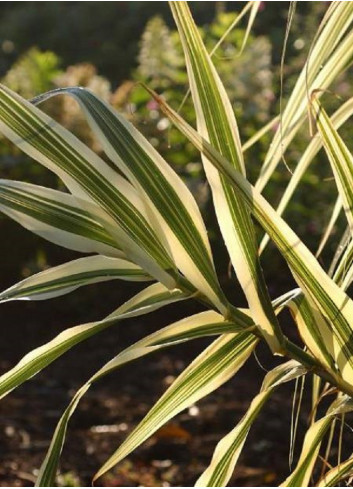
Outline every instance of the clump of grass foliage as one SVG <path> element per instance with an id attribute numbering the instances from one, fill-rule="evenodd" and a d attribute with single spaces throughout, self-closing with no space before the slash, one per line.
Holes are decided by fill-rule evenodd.
<path id="1" fill-rule="evenodd" d="M 5 396 L 77 344 L 109 327 L 116 327 L 121 321 L 151 312 L 168 304 L 186 300 L 200 301 L 204 306 L 204 311 L 169 325 L 135 343 L 109 361 L 78 390 L 60 419 L 38 477 L 37 486 L 52 486 L 55 482 L 57 468 L 69 421 L 81 399 L 93 383 L 127 363 L 156 351 L 197 338 L 215 336 L 214 340 L 181 374 L 94 476 L 96 480 L 126 457 L 173 416 L 215 390 L 238 372 L 262 341 L 283 361 L 265 376 L 261 389 L 238 424 L 218 443 L 208 467 L 197 481 L 196 486 L 224 487 L 231 477 L 251 426 L 268 399 L 281 384 L 300 377 L 311 377 L 313 381 L 313 416 L 305 437 L 298 462 L 282 486 L 307 486 L 312 479 L 323 438 L 338 417 L 353 409 L 353 302 L 346 292 L 353 279 L 353 157 L 336 130 L 353 112 L 352 99 L 345 102 L 331 118 L 320 102 L 321 94 L 348 65 L 353 55 L 353 2 L 331 2 L 314 41 L 308 59 L 288 99 L 256 184 L 252 185 L 246 178 L 246 160 L 238 134 L 237 122 L 221 81 L 205 48 L 186 2 L 171 2 L 171 8 L 183 46 L 197 121 L 197 131 L 192 127 L 159 96 L 151 92 L 168 118 L 201 153 L 220 229 L 238 280 L 247 298 L 248 309 L 239 309 L 228 301 L 219 283 L 203 219 L 192 195 L 181 179 L 134 126 L 90 91 L 76 87 L 56 90 L 29 102 L 2 85 L 0 92 L 0 131 L 23 151 L 59 176 L 68 189 L 66 193 L 18 181 L 0 180 L 0 209 L 24 227 L 61 246 L 89 255 L 31 276 L 0 294 L 0 300 L 41 300 L 65 294 L 86 284 L 114 279 L 153 282 L 103 320 L 69 328 L 50 341 L 31 352 L 0 378 L 0 396 Z M 331 271 L 327 272 L 281 216 L 304 172 L 322 146 L 326 151 L 337 186 L 338 198 L 331 224 L 342 207 L 348 222 L 345 245 L 339 247 Z M 37 105 L 47 98 L 65 94 L 76 99 L 112 165 L 106 163 L 73 135 L 41 111 Z M 274 209 L 261 194 L 290 143 L 309 116 L 315 134 L 299 161 L 278 209 Z M 271 239 L 285 260 L 298 287 L 275 300 L 270 299 L 263 274 L 252 218 L 259 223 L 267 237 L 262 241 L 261 252 Z M 353 472 L 353 457 L 329 469 L 314 483 L 318 486 L 332 486 Z M 288 340 L 277 316 L 285 308 L 290 310 L 305 347 Z M 316 418 L 317 406 L 324 395 L 331 393 L 332 403 L 322 417 Z M 249 2 L 245 8 L 251 25 L 259 6 L 259 2 Z"/>

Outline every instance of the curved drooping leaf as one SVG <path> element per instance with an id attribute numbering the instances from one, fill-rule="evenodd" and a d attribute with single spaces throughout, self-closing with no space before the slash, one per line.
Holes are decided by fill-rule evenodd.
<path id="1" fill-rule="evenodd" d="M 351 234 L 353 234 L 353 157 L 342 139 L 335 128 L 320 102 L 314 96 L 311 102 L 311 106 L 315 119 L 317 127 L 322 139 L 324 147 L 328 156 L 335 177 L 335 181 L 341 198 L 348 223 L 350 228 Z"/>
<path id="2" fill-rule="evenodd" d="M 117 279 L 132 281 L 148 281 L 152 278 L 147 274 L 138 266 L 126 260 L 118 258 L 113 258 L 97 255 L 78 259 L 43 271 L 29 277 L 0 293 L 0 303 L 12 300 L 43 300 L 64 295 L 82 286 L 95 283 Z"/>

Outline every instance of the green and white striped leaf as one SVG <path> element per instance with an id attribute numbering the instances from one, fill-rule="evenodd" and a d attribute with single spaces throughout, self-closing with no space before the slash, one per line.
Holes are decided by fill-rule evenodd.
<path id="1" fill-rule="evenodd" d="M 147 274 L 138 266 L 126 260 L 101 256 L 90 256 L 69 262 L 49 269 L 31 276 L 9 288 L 0 294 L 0 303 L 12 300 L 44 300 L 63 295 L 75 290 L 80 287 L 85 285 L 117 279 L 132 281 L 148 281 L 152 278 Z"/>
<path id="2" fill-rule="evenodd" d="M 318 483 L 315 487 L 338 487 L 339 482 L 352 476 L 353 474 L 353 456 L 352 456 L 346 460 L 338 465 L 327 472 L 324 476 Z"/>
<path id="3" fill-rule="evenodd" d="M 322 147 L 322 140 L 318 133 L 310 142 L 300 159 L 293 173 L 276 209 L 279 214 L 282 216 L 295 191 L 311 163 Z M 343 104 L 332 116 L 331 120 L 335 129 L 339 129 L 353 114 L 353 98 L 351 98 Z M 268 235 L 265 235 L 260 245 L 259 250 L 261 254 L 268 243 L 269 239 Z"/>
<path id="4" fill-rule="evenodd" d="M 175 266 L 168 252 L 162 244 L 156 233 L 149 224 L 144 205 L 136 191 L 131 184 L 68 131 L 33 105 L 4 86 L 0 86 L 0 131 L 23 151 L 59 176 L 74 195 L 80 199 L 80 205 L 86 203 L 88 212 L 93 201 L 100 210 L 102 218 L 101 223 L 122 248 L 128 258 L 140 266 L 170 288 L 174 288 L 175 280 L 170 274 L 174 275 Z"/>
<path id="5" fill-rule="evenodd" d="M 334 274 L 333 278 L 345 291 L 353 281 L 353 239 L 350 239 L 349 243 L 340 260 Z"/>
<path id="6" fill-rule="evenodd" d="M 260 392 L 253 400 L 247 412 L 234 429 L 223 438 L 218 444 L 215 450 L 211 463 L 195 484 L 196 487 L 225 487 L 231 477 L 249 431 L 253 423 L 266 402 L 272 393 L 279 385 L 294 379 L 306 373 L 306 370 L 298 363 L 294 361 L 290 361 L 269 372 L 265 378 Z"/>
<path id="7" fill-rule="evenodd" d="M 169 420 L 180 412 L 218 388 L 236 373 L 250 356 L 258 340 L 251 333 L 245 332 L 244 333 L 226 334 L 216 340 L 188 366 L 159 400 L 118 449 L 98 471 L 94 478 L 96 480 L 127 456 Z"/>
<path id="8" fill-rule="evenodd" d="M 353 313 L 353 302 L 344 291 L 340 289 L 326 273 L 306 246 L 282 218 L 276 212 L 262 195 L 221 155 L 188 124 L 161 99 L 157 97 L 157 100 L 166 114 L 173 122 L 199 150 L 203 152 L 216 168 L 224 174 L 241 196 L 255 217 L 274 242 L 292 270 L 293 275 L 306 297 L 316 304 L 317 308 L 328 320 L 336 341 L 340 348 L 335 359 L 341 366 L 341 375 L 346 382 L 351 384 L 353 376 L 353 342 L 352 335 Z"/>
<path id="9" fill-rule="evenodd" d="M 321 239 L 317 250 L 315 256 L 318 258 L 321 254 L 323 250 L 326 245 L 329 238 L 332 232 L 343 207 L 342 205 L 342 201 L 339 195 L 338 196 L 332 210 L 331 216 L 328 224 L 323 234 Z"/>
<path id="10" fill-rule="evenodd" d="M 352 235 L 353 233 L 353 157 L 342 139 L 339 135 L 321 104 L 314 96 L 311 102 L 311 106 L 315 119 L 318 130 L 320 134 L 334 174 L 336 183 L 350 229 Z"/>
<path id="11" fill-rule="evenodd" d="M 51 91 L 37 98 L 34 102 L 38 103 L 54 95 L 65 94 L 72 96 L 78 101 L 89 123 L 109 158 L 132 183 L 138 191 L 146 207 L 146 213 L 157 235 L 163 237 L 163 244 L 172 256 L 178 268 L 193 285 L 207 296 L 221 311 L 226 312 L 226 300 L 220 288 L 214 268 L 212 256 L 206 230 L 199 209 L 193 196 L 181 179 L 140 132 L 117 111 L 86 89 L 75 87 Z"/>
<path id="12" fill-rule="evenodd" d="M 325 318 L 320 312 L 315 305 L 311 303 L 301 294 L 291 299 L 287 305 L 298 328 L 298 330 L 305 344 L 313 354 L 325 368 L 331 371 L 331 373 L 336 374 L 336 369 L 334 360 L 335 356 L 334 340 L 331 329 Z"/>
<path id="13" fill-rule="evenodd" d="M 326 415 L 311 425 L 305 436 L 302 451 L 297 465 L 292 473 L 279 487 L 308 487 L 311 475 L 320 449 L 321 443 L 335 416 L 342 413 L 352 411 L 353 407 L 352 400 L 344 396 L 343 396 L 332 403 Z"/>
<path id="14" fill-rule="evenodd" d="M 168 304 L 185 299 L 187 296 L 177 289 L 171 291 L 161 284 L 154 284 L 135 296 L 124 304 L 103 320 L 72 327 L 64 331 L 49 342 L 33 350 L 20 360 L 18 364 L 0 377 L 0 399 L 11 391 L 32 377 L 67 351 L 77 344 L 123 319 L 145 314 Z"/>
<path id="15" fill-rule="evenodd" d="M 233 332 L 225 337 L 234 337 L 234 332 L 244 329 L 233 322 L 225 321 L 223 317 L 213 311 L 207 311 L 202 313 L 183 319 L 156 332 L 139 341 L 130 347 L 123 351 L 99 370 L 91 379 L 79 389 L 61 418 L 56 428 L 52 441 L 45 459 L 40 470 L 36 485 L 39 486 L 50 486 L 54 484 L 59 459 L 65 438 L 68 423 L 80 400 L 87 391 L 91 384 L 95 382 L 112 371 L 143 356 L 178 343 L 202 337 L 222 334 Z M 179 395 L 183 394 L 187 386 L 179 385 Z M 201 354 L 200 367 L 202 368 L 201 358 L 205 360 L 205 354 Z M 152 424 L 151 434 L 155 431 Z M 179 398 L 175 397 L 175 402 L 178 402 Z M 238 333 L 243 336 L 247 333 Z M 161 410 L 160 415 L 164 414 Z M 177 406 L 175 411 L 178 412 Z"/>
<path id="16" fill-rule="evenodd" d="M 99 209 L 96 210 L 94 205 L 90 206 L 90 212 L 78 205 L 78 200 L 69 194 L 27 183 L 7 180 L 0 180 L 0 211 L 7 215 L 27 229 L 49 241 L 69 249 L 85 253 L 90 253 L 94 252 L 111 256 L 124 257 L 124 253 L 120 249 L 118 244 L 109 234 L 100 223 Z"/>
<path id="17" fill-rule="evenodd" d="M 271 304 L 258 256 L 256 238 L 249 211 L 239 195 L 224 177 L 203 155 L 203 162 L 205 170 L 212 192 L 215 209 L 222 234 L 238 279 L 245 293 L 254 321 L 258 326 L 272 350 L 281 353 L 282 334 Z M 234 167 L 245 175 L 245 168 L 237 125 L 233 110 L 223 85 L 206 50 L 186 2 L 170 2 L 172 12 L 180 35 L 185 55 L 191 90 L 194 102 L 199 133 L 214 146 Z"/>
<path id="18" fill-rule="evenodd" d="M 347 31 L 353 22 L 353 5 L 349 2 L 334 2 L 330 7 L 322 23 L 322 27 L 309 53 L 307 62 L 303 68 L 287 103 L 281 119 L 281 126 L 277 130 L 265 159 L 255 188 L 261 193 L 281 159 L 283 153 L 298 131 L 306 117 L 307 103 L 308 96 L 316 89 L 324 90 L 329 87 L 332 82 L 348 65 L 353 55 L 353 31 Z M 347 32 L 350 33 L 343 39 Z"/>

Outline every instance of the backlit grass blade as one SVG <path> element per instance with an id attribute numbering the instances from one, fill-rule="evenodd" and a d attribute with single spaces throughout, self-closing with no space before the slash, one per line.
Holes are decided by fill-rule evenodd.
<path id="1" fill-rule="evenodd" d="M 154 284 L 132 298 L 103 320 L 72 327 L 64 331 L 52 340 L 27 354 L 17 365 L 0 377 L 0 399 L 11 391 L 32 377 L 67 351 L 77 344 L 123 319 L 148 313 L 170 303 L 185 299 L 187 296 L 177 289 L 171 291 L 161 284 Z"/>
<path id="2" fill-rule="evenodd" d="M 132 361 L 166 347 L 182 342 L 202 337 L 209 336 L 238 331 L 239 327 L 237 324 L 226 321 L 218 314 L 212 311 L 207 311 L 184 319 L 164 328 L 141 340 L 130 347 L 123 351 L 99 370 L 90 380 L 79 389 L 61 418 L 56 428 L 52 441 L 45 459 L 40 470 L 36 485 L 39 486 L 50 486 L 54 484 L 59 459 L 65 438 L 68 423 L 71 416 L 76 408 L 78 403 L 91 384 L 95 382 L 112 371 L 119 368 Z M 202 369 L 202 360 L 205 361 L 205 354 L 201 354 L 200 361 L 196 360 L 193 364 L 196 368 L 199 363 Z M 186 393 L 187 386 L 179 385 L 179 395 Z M 175 396 L 175 402 L 180 402 L 179 397 Z M 235 334 L 228 334 L 224 337 L 233 337 Z M 174 414 L 179 411 L 176 404 Z M 155 431 L 152 425 L 151 434 Z M 246 333 L 238 333 L 243 336 Z M 190 375 L 185 378 L 186 382 Z M 163 415 L 163 410 L 159 412 Z M 211 347 L 210 352 L 214 350 Z M 190 383 L 190 388 L 193 387 Z"/>
<path id="3" fill-rule="evenodd" d="M 228 182 L 203 155 L 203 162 L 205 170 L 212 192 L 215 209 L 222 234 L 238 279 L 245 293 L 251 312 L 252 316 L 272 350 L 281 353 L 282 334 L 271 304 L 259 261 L 256 238 L 250 213 L 240 196 Z M 206 139 L 238 170 L 245 176 L 245 168 L 238 130 L 233 110 L 223 85 L 215 69 L 211 59 L 204 45 L 186 2 L 170 2 L 173 14 L 183 46 L 190 85 L 195 107 L 198 129 L 201 135 Z"/>
<path id="4" fill-rule="evenodd" d="M 233 334 L 225 334 L 216 340 L 189 365 L 154 406 L 118 449 L 99 470 L 93 479 L 96 480 L 127 456 L 164 424 L 183 410 L 219 387 L 233 376 L 239 370 L 249 357 L 258 341 L 251 333 L 244 332 Z"/>
<path id="5" fill-rule="evenodd" d="M 350 239 L 349 243 L 339 262 L 334 274 L 333 278 L 345 291 L 353 281 L 353 239 Z"/>
<path id="6" fill-rule="evenodd" d="M 315 119 L 318 130 L 320 134 L 335 177 L 335 181 L 341 198 L 348 223 L 352 234 L 353 234 L 353 157 L 342 139 L 339 135 L 321 104 L 314 96 L 311 102 L 311 106 Z"/>
<path id="7" fill-rule="evenodd" d="M 301 294 L 291 299 L 287 305 L 298 328 L 300 334 L 304 342 L 309 349 L 325 368 L 335 374 L 337 370 L 335 366 L 334 340 L 331 329 L 324 316 L 319 312 L 315 306 L 309 303 L 305 296 Z"/>
<path id="8" fill-rule="evenodd" d="M 346 460 L 330 470 L 326 473 L 322 479 L 318 482 L 317 487 L 339 487 L 338 483 L 352 476 L 353 474 L 353 456 L 352 456 Z"/>
<path id="9" fill-rule="evenodd" d="M 332 82 L 347 66 L 353 55 L 353 31 L 349 32 L 347 36 L 343 39 L 353 20 L 353 6 L 351 2 L 337 2 L 331 6 L 325 18 L 321 29 L 308 56 L 308 60 L 303 68 L 294 88 L 291 93 L 281 119 L 282 127 L 278 128 L 268 151 L 256 185 L 257 190 L 262 191 L 280 161 L 283 153 L 300 128 L 306 116 L 308 94 L 315 89 L 327 89 Z"/>
<path id="10" fill-rule="evenodd" d="M 175 266 L 169 254 L 148 222 L 144 206 L 135 189 L 117 172 L 68 131 L 33 105 L 4 86 L 0 86 L 0 131 L 23 151 L 59 176 L 75 196 L 80 198 L 82 203 L 94 202 L 102 214 L 102 224 L 112 237 L 116 239 L 128 258 L 139 265 L 170 288 L 175 287 L 175 280 L 170 274 Z"/>
<path id="11" fill-rule="evenodd" d="M 318 257 L 320 256 L 327 243 L 328 240 L 333 230 L 342 209 L 342 201 L 340 197 L 341 196 L 338 196 L 332 210 L 331 216 L 328 224 L 325 230 L 321 239 L 317 250 L 315 256 Z"/>
<path id="12" fill-rule="evenodd" d="M 293 173 L 276 209 L 279 214 L 282 216 L 295 191 L 311 163 L 322 147 L 322 140 L 318 133 L 310 142 L 300 159 Z M 353 98 L 351 98 L 343 104 L 332 116 L 331 121 L 336 130 L 340 128 L 353 114 Z M 262 253 L 268 243 L 269 239 L 268 235 L 265 235 L 260 245 L 260 253 Z"/>
<path id="13" fill-rule="evenodd" d="M 148 281 L 152 278 L 147 274 L 138 266 L 126 260 L 101 256 L 90 256 L 69 262 L 59 266 L 48 269 L 27 278 L 11 287 L 0 294 L 0 303 L 12 300 L 43 300 L 64 295 L 82 286 L 95 283 L 117 279 L 132 281 Z"/>
<path id="14" fill-rule="evenodd" d="M 0 211 L 7 215 L 30 231 L 58 245 L 81 252 L 88 253 L 95 252 L 111 256 L 123 257 L 124 253 L 119 249 L 119 245 L 109 234 L 100 223 L 99 208 L 96 215 L 94 205 L 90 205 L 90 212 L 78 205 L 78 200 L 69 194 L 27 183 L 7 180 L 0 180 Z"/>
<path id="15" fill-rule="evenodd" d="M 305 436 L 300 457 L 296 467 L 289 477 L 279 486 L 282 487 L 308 487 L 309 483 L 320 448 L 323 439 L 335 416 L 342 413 L 352 411 L 353 407 L 352 400 L 345 397 L 342 397 L 332 403 L 326 415 L 311 425 Z"/>
<path id="16" fill-rule="evenodd" d="M 305 295 L 315 303 L 320 312 L 328 319 L 331 328 L 339 347 L 338 356 L 343 369 L 341 372 L 342 376 L 347 383 L 351 383 L 353 376 L 353 342 L 352 335 L 353 313 L 353 302 L 345 292 L 339 288 L 325 272 L 310 251 L 284 220 L 280 217 L 263 196 L 221 155 L 188 124 L 161 99 L 157 96 L 156 98 L 166 114 L 194 145 L 211 161 L 213 165 L 227 177 L 228 181 L 232 184 L 263 228 L 270 236 L 289 265 L 296 280 Z"/>
<path id="17" fill-rule="evenodd" d="M 108 156 L 134 185 L 142 197 L 146 207 L 146 212 L 158 236 L 162 236 L 165 245 L 177 266 L 190 282 L 216 304 L 219 309 L 225 311 L 225 300 L 217 280 L 206 230 L 198 207 L 190 191 L 180 178 L 139 131 L 120 114 L 102 100 L 89 91 L 81 88 L 71 87 L 50 92 L 37 98 L 34 102 L 38 103 L 54 95 L 67 94 L 77 99 L 101 145 Z"/>
<path id="18" fill-rule="evenodd" d="M 244 416 L 233 430 L 224 437 L 218 444 L 214 452 L 212 460 L 210 464 L 197 481 L 196 487 L 225 487 L 231 477 L 249 431 L 253 423 L 266 402 L 276 387 L 284 383 L 299 377 L 307 372 L 301 365 L 294 361 L 290 361 L 269 372 L 265 378 L 260 392 L 253 400 L 249 408 Z"/>

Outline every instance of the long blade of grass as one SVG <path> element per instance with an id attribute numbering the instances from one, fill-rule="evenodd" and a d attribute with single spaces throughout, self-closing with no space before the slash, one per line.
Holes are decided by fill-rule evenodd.
<path id="1" fill-rule="evenodd" d="M 66 330 L 61 333 L 49 342 L 35 349 L 22 358 L 18 364 L 0 377 L 0 398 L 4 397 L 11 391 L 32 377 L 67 351 L 77 344 L 123 319 L 145 314 L 170 303 L 185 299 L 187 296 L 177 289 L 171 291 L 161 284 L 154 284 L 132 298 L 103 320 L 73 327 Z"/>
<path id="2" fill-rule="evenodd" d="M 342 209 L 342 201 L 340 196 L 338 196 L 332 210 L 332 213 L 328 224 L 323 234 L 321 239 L 317 250 L 315 256 L 318 258 L 321 254 L 326 245 L 335 225 L 340 214 Z"/>
<path id="3" fill-rule="evenodd" d="M 295 191 L 313 160 L 322 147 L 322 140 L 317 134 L 307 147 L 300 159 L 295 169 L 276 209 L 279 214 L 282 215 L 287 207 Z M 343 104 L 332 116 L 332 123 L 337 130 L 353 115 L 353 98 L 351 98 Z M 268 235 L 265 235 L 260 245 L 260 253 L 262 253 L 268 243 L 269 239 Z"/>
<path id="4" fill-rule="evenodd" d="M 154 94 L 157 100 L 166 114 L 181 131 L 207 158 L 228 180 L 232 184 L 263 228 L 268 233 L 291 268 L 294 277 L 308 299 L 315 303 L 320 312 L 327 318 L 334 335 L 335 341 L 339 345 L 336 361 L 340 363 L 340 371 L 343 378 L 350 384 L 353 373 L 353 344 L 352 335 L 353 313 L 353 302 L 344 291 L 339 288 L 325 272 L 310 251 L 282 218 L 276 212 L 265 199 L 231 164 L 160 98 Z"/>
<path id="5" fill-rule="evenodd" d="M 78 391 L 65 411 L 58 424 L 46 457 L 41 467 L 37 482 L 37 486 L 50 486 L 54 484 L 57 467 L 64 441 L 68 423 L 71 416 L 75 410 L 79 401 L 86 392 L 90 385 L 109 373 L 134 360 L 158 350 L 178 343 L 200 337 L 232 332 L 239 330 L 239 325 L 226 321 L 218 314 L 212 311 L 206 311 L 173 324 L 141 340 L 122 352 L 104 366 Z M 236 336 L 243 339 L 243 348 L 246 349 L 245 340 L 246 333 L 232 334 L 223 335 L 191 364 L 175 382 L 162 398 L 150 412 L 142 423 L 130 436 L 121 447 L 120 451 L 124 448 L 126 455 L 133 450 L 132 445 L 139 445 L 156 431 L 158 427 L 200 396 L 204 396 L 207 389 L 214 390 L 220 381 L 221 373 L 215 371 L 216 366 L 213 360 L 218 350 L 224 351 L 225 345 L 230 346 L 229 339 Z M 238 346 L 237 350 L 239 357 L 238 362 L 245 361 L 246 351 L 240 352 L 240 343 L 232 342 L 232 346 Z M 228 375 L 229 371 L 223 372 L 224 378 Z M 188 396 L 192 396 L 193 401 L 188 402 Z M 204 376 L 200 378 L 202 371 Z M 111 460 L 112 464 L 115 456 Z"/>
<path id="6" fill-rule="evenodd" d="M 141 196 L 146 206 L 146 211 L 157 234 L 164 237 L 164 244 L 171 254 L 177 266 L 193 285 L 201 291 L 223 311 L 226 301 L 219 286 L 213 263 L 206 230 L 198 207 L 190 191 L 180 178 L 140 132 L 118 112 L 95 95 L 89 91 L 81 88 L 72 87 L 65 89 L 60 89 L 38 97 L 35 102 L 38 103 L 54 95 L 65 94 L 72 96 L 78 101 L 89 123 L 107 155 L 134 185 Z"/>
<path id="7" fill-rule="evenodd" d="M 253 400 L 249 408 L 244 416 L 233 430 L 224 437 L 218 444 L 214 452 L 212 460 L 210 464 L 197 481 L 196 487 L 225 487 L 231 477 L 240 454 L 250 429 L 253 423 L 266 402 L 275 389 L 275 388 L 284 383 L 303 375 L 306 371 L 301 365 L 294 361 L 290 361 L 269 372 L 265 378 L 260 392 Z"/>
<path id="8" fill-rule="evenodd" d="M 91 256 L 72 261 L 59 266 L 48 269 L 27 278 L 0 293 L 0 303 L 15 300 L 45 300 L 51 298 L 60 296 L 71 292 L 82 286 L 95 283 L 117 279 L 132 281 L 148 281 L 152 278 L 147 274 L 138 266 L 126 260 L 101 256 Z"/>
<path id="9" fill-rule="evenodd" d="M 353 232 L 353 157 L 342 139 L 339 135 L 321 104 L 314 95 L 311 102 L 311 106 L 315 119 L 318 130 L 320 134 L 335 177 L 335 181 L 341 198 L 348 223 L 350 227 L 351 235 Z"/>
<path id="10" fill-rule="evenodd" d="M 282 334 L 272 307 L 258 257 L 256 237 L 249 212 L 241 198 L 229 183 L 203 155 L 203 162 L 205 170 L 212 192 L 215 209 L 222 234 L 238 279 L 245 293 L 254 321 L 258 326 L 272 350 L 281 353 Z M 245 175 L 245 168 L 238 130 L 233 110 L 223 85 L 206 50 L 186 2 L 170 2 L 171 9 L 176 22 L 183 46 L 191 89 L 195 107 L 198 128 L 202 136 L 206 139 L 224 156 L 230 161 L 233 167 Z"/>
<path id="11" fill-rule="evenodd" d="M 256 186 L 256 190 L 262 191 L 278 164 L 283 153 L 298 131 L 306 117 L 307 101 L 307 94 L 316 89 L 326 89 L 332 82 L 347 66 L 353 56 L 353 32 L 351 32 L 342 40 L 353 20 L 353 7 L 350 2 L 340 2 L 331 7 L 326 15 L 319 33 L 309 54 L 308 59 L 299 77 L 286 105 L 281 121 L 281 126 L 277 130 L 261 170 Z"/>

